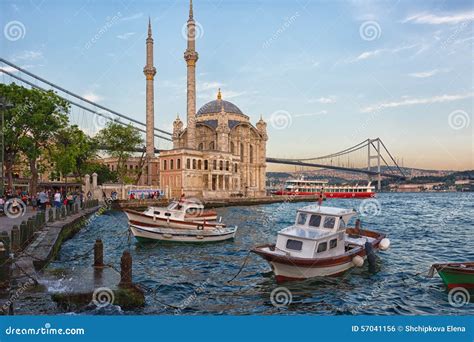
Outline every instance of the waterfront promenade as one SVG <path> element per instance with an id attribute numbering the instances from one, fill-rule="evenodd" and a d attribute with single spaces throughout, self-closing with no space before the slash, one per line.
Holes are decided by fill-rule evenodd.
<path id="1" fill-rule="evenodd" d="M 15 218 L 12 218 L 5 215 L 6 216 L 0 216 L 0 233 L 3 232 L 7 232 L 9 235 L 14 225 L 19 226 L 23 220 L 24 221 L 25 221 L 34 216 L 40 211 L 36 210 L 33 210 L 33 208 L 29 206 L 26 210 L 24 214 L 19 216 Z M 46 221 L 48 221 L 48 214 L 49 216 L 48 210 L 46 210 Z"/>

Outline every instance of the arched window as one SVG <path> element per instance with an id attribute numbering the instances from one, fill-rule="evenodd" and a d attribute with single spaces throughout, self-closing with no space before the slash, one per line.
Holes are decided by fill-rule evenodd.
<path id="1" fill-rule="evenodd" d="M 208 170 L 208 160 L 205 160 L 204 163 L 204 169 L 207 170 Z"/>
<path id="2" fill-rule="evenodd" d="M 254 161 L 253 162 L 254 158 L 254 154 L 253 156 L 254 150 L 253 145 L 250 145 L 249 154 L 249 163 L 253 163 Z"/>
<path id="3" fill-rule="evenodd" d="M 177 169 L 181 169 L 181 159 L 177 159 Z"/>
<path id="4" fill-rule="evenodd" d="M 170 161 L 170 170 L 173 170 L 174 168 L 174 161 L 172 158 Z"/>
<path id="5" fill-rule="evenodd" d="M 213 141 L 209 143 L 209 150 L 214 150 L 215 149 L 215 145 L 214 141 Z"/>
<path id="6" fill-rule="evenodd" d="M 196 169 L 196 159 L 193 159 L 192 163 L 193 167 L 193 169 Z"/>
<path id="7" fill-rule="evenodd" d="M 229 171 L 229 161 L 226 161 L 226 171 Z"/>
<path id="8" fill-rule="evenodd" d="M 198 147 L 199 150 L 203 150 L 203 143 L 200 143 Z"/>
<path id="9" fill-rule="evenodd" d="M 230 151 L 233 155 L 235 152 L 235 147 L 233 142 L 230 142 Z"/>
<path id="10" fill-rule="evenodd" d="M 243 163 L 244 160 L 244 145 L 242 142 L 240 145 L 240 158 Z"/>
<path id="11" fill-rule="evenodd" d="M 217 168 L 217 161 L 215 160 L 213 160 L 213 170 L 216 170 Z"/>
<path id="12" fill-rule="evenodd" d="M 192 168 L 191 167 L 191 161 L 188 157 L 186 165 L 187 170 L 188 169 Z"/>
<path id="13" fill-rule="evenodd" d="M 239 164 L 235 163 L 234 168 L 234 172 L 237 173 L 238 171 L 238 165 Z"/>
<path id="14" fill-rule="evenodd" d="M 200 160 L 198 160 L 198 169 L 201 170 L 202 166 L 202 161 Z"/>
<path id="15" fill-rule="evenodd" d="M 163 163 L 163 170 L 167 170 L 167 160 L 164 160 Z"/>
<path id="16" fill-rule="evenodd" d="M 220 160 L 219 165 L 219 169 L 222 170 L 223 170 L 223 162 L 224 161 Z"/>

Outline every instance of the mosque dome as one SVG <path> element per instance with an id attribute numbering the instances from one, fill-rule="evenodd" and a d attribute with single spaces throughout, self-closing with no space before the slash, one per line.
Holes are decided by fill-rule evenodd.
<path id="1" fill-rule="evenodd" d="M 241 110 L 234 104 L 228 101 L 222 100 L 222 96 L 220 90 L 220 88 L 217 97 L 217 99 L 209 102 L 204 105 L 198 110 L 197 115 L 203 115 L 205 114 L 220 113 L 223 105 L 225 113 L 243 114 Z"/>

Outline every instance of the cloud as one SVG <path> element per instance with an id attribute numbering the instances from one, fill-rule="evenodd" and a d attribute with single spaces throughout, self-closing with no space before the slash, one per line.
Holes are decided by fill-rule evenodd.
<path id="1" fill-rule="evenodd" d="M 125 33 L 121 35 L 117 35 L 117 39 L 118 38 L 122 40 L 127 40 L 131 37 L 137 33 L 133 32 L 127 32 L 129 33 Z"/>
<path id="2" fill-rule="evenodd" d="M 410 76 L 416 78 L 427 78 L 433 76 L 442 72 L 447 72 L 451 69 L 433 69 L 433 70 L 421 72 L 417 72 L 408 74 Z"/>
<path id="3" fill-rule="evenodd" d="M 198 90 L 201 91 L 211 90 L 211 89 L 216 91 L 216 95 L 217 93 L 218 88 L 222 87 L 225 84 L 216 81 L 212 81 L 210 82 L 198 82 L 197 87 Z"/>
<path id="4" fill-rule="evenodd" d="M 336 101 L 336 97 L 334 96 L 331 96 L 327 97 L 321 97 L 317 99 L 311 99 L 307 102 L 312 103 L 330 104 L 337 102 Z"/>
<path id="5" fill-rule="evenodd" d="M 24 60 L 33 60 L 38 59 L 43 57 L 43 53 L 40 51 L 27 50 L 15 55 L 12 59 L 13 61 Z"/>
<path id="6" fill-rule="evenodd" d="M 425 104 L 442 103 L 455 101 L 473 97 L 474 96 L 474 92 L 469 92 L 471 93 L 448 95 L 441 95 L 425 98 L 414 98 L 406 97 L 399 101 L 388 102 L 370 106 L 363 108 L 360 112 L 368 113 L 388 108 L 395 108 L 403 106 L 407 106 Z"/>
<path id="7" fill-rule="evenodd" d="M 93 102 L 98 102 L 104 99 L 100 96 L 92 92 L 89 92 L 83 95 L 82 96 L 86 99 Z"/>
<path id="8" fill-rule="evenodd" d="M 406 23 L 408 22 L 420 24 L 429 24 L 433 25 L 446 24 L 456 24 L 465 21 L 469 21 L 474 20 L 474 12 L 471 11 L 467 12 L 463 12 L 455 14 L 447 15 L 437 15 L 429 13 L 421 13 L 408 17 L 401 22 Z"/>
<path id="9" fill-rule="evenodd" d="M 140 18 L 143 17 L 143 12 L 139 12 L 129 16 L 123 17 L 119 20 L 124 21 L 126 21 L 135 20 Z"/>
<path id="10" fill-rule="evenodd" d="M 354 61 L 358 61 L 363 60 L 377 56 L 383 53 L 397 53 L 404 50 L 411 49 L 418 46 L 420 44 L 414 44 L 410 45 L 406 45 L 393 48 L 388 48 L 378 49 L 361 53 Z"/>

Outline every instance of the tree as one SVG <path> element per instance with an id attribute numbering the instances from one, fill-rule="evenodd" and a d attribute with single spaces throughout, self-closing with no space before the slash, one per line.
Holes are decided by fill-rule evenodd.
<path id="1" fill-rule="evenodd" d="M 29 89 L 22 87 L 13 83 L 9 85 L 1 85 L 0 92 L 6 99 L 14 105 L 14 109 L 8 110 L 5 116 L 6 127 L 5 131 L 6 159 L 7 170 L 9 181 L 9 186 L 11 186 L 11 169 L 21 152 L 28 162 L 31 175 L 30 182 L 30 193 L 36 193 L 40 167 L 39 161 L 54 142 L 55 138 L 60 130 L 66 127 L 68 120 L 69 103 L 59 97 L 52 91 L 43 91 L 35 88 Z"/>
<path id="2" fill-rule="evenodd" d="M 106 127 L 99 132 L 96 137 L 98 144 L 107 151 L 109 155 L 117 159 L 117 174 L 119 181 L 126 183 L 131 181 L 127 173 L 126 164 L 128 160 L 132 155 L 132 151 L 142 146 L 144 143 L 139 131 L 135 129 L 132 125 L 125 126 L 116 122 L 109 122 Z"/>
<path id="3" fill-rule="evenodd" d="M 97 146 L 95 140 L 86 135 L 78 126 L 74 125 L 63 128 L 60 130 L 55 138 L 55 143 L 51 147 L 49 151 L 51 160 L 54 162 L 55 170 L 65 176 L 71 173 L 77 176 L 81 177 L 85 174 L 83 169 L 87 162 L 95 158 L 97 151 Z"/>
<path id="4" fill-rule="evenodd" d="M 107 166 L 98 162 L 89 162 L 84 165 L 83 170 L 84 174 L 87 174 L 92 175 L 93 173 L 97 173 L 98 177 L 98 184 L 101 184 L 109 182 L 117 182 L 117 174 L 115 171 L 111 171 Z"/>

